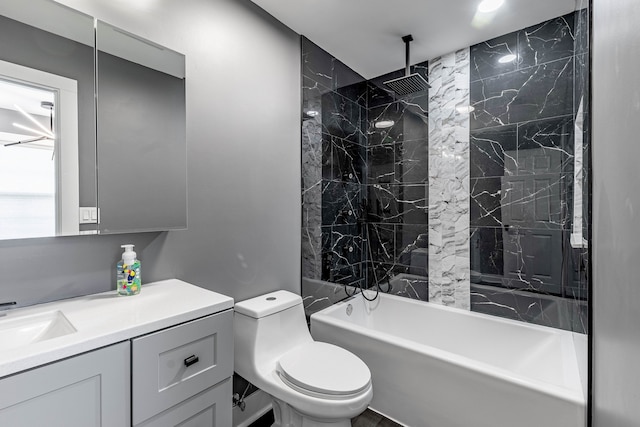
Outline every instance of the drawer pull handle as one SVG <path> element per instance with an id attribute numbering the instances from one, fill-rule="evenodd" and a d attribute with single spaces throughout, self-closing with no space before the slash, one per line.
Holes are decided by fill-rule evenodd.
<path id="1" fill-rule="evenodd" d="M 185 359 L 184 360 L 184 364 L 187 368 L 188 367 L 198 362 L 199 360 L 199 358 L 197 356 L 193 355 L 191 356 L 190 356 Z"/>

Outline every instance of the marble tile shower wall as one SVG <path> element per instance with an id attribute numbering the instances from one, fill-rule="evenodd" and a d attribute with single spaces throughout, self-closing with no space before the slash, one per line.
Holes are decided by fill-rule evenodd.
<path id="1" fill-rule="evenodd" d="M 579 299 L 586 297 L 585 257 L 582 249 L 573 249 L 571 245 L 574 187 L 582 197 L 582 181 L 575 187 L 576 165 L 580 168 L 588 149 L 588 126 L 582 130 L 583 143 L 578 157 L 575 151 L 575 127 L 582 117 L 576 118 L 587 87 L 588 55 L 586 32 L 588 25 L 585 11 L 564 16 L 470 47 L 471 69 L 470 100 L 472 108 L 470 124 L 470 185 L 471 207 L 470 218 L 471 274 L 472 290 L 471 301 L 473 310 L 569 329 L 583 331 L 585 325 L 580 314 L 585 310 Z M 517 55 L 514 61 L 503 63 L 497 60 L 508 54 Z M 500 289 L 525 290 L 530 294 L 505 293 Z M 535 297 L 537 293 L 561 298 Z M 588 224 L 588 208 L 582 219 Z M 585 173 L 579 179 L 589 181 Z"/>
<path id="2" fill-rule="evenodd" d="M 428 93 L 423 93 L 397 98 L 384 87 L 382 82 L 405 75 L 402 69 L 370 80 L 368 84 L 367 173 L 366 230 L 369 243 L 367 278 L 369 286 L 382 282 L 382 291 L 415 299 L 429 300 L 428 272 L 429 268 L 428 208 L 429 200 Z M 411 72 L 419 72 L 427 79 L 428 66 L 426 62 L 413 67 Z M 375 125 L 384 121 L 393 122 L 392 127 L 379 128 Z"/>
<path id="3" fill-rule="evenodd" d="M 302 255 L 303 294 L 308 312 L 327 305 L 345 295 L 341 287 L 332 287 L 321 281 L 339 284 L 370 286 L 377 282 L 387 282 L 383 289 L 392 293 L 424 300 L 428 299 L 427 271 L 428 267 L 428 157 L 427 94 L 397 100 L 381 83 L 387 79 L 403 75 L 403 70 L 368 81 L 304 37 L 302 43 L 303 66 L 302 199 L 303 208 Z M 375 124 L 383 120 L 394 121 L 390 128 L 378 129 Z M 426 75 L 427 66 L 425 62 L 413 68 Z"/>
<path id="4" fill-rule="evenodd" d="M 404 69 L 367 81 L 313 43 L 303 38 L 302 200 L 303 204 L 302 257 L 303 295 L 308 313 L 346 297 L 343 284 L 368 285 L 383 283 L 382 290 L 407 297 L 443 303 L 495 315 L 582 332 L 586 331 L 586 301 L 588 285 L 588 248 L 574 243 L 590 240 L 590 169 L 588 12 L 582 10 L 413 66 L 435 85 L 429 92 L 397 100 L 381 82 L 403 75 Z M 474 108 L 468 115 L 461 109 L 449 117 L 443 112 L 466 105 Z M 516 61 L 501 63 L 497 60 L 508 54 L 516 54 Z M 382 120 L 393 121 L 392 127 L 381 129 L 375 125 Z M 445 151 L 457 154 L 455 161 L 447 157 Z M 583 225 L 573 228 L 574 218 Z"/>
<path id="5" fill-rule="evenodd" d="M 302 37 L 303 69 L 302 176 L 302 204 L 303 208 L 302 235 L 302 275 L 304 279 L 321 280 L 341 284 L 356 284 L 364 281 L 364 237 L 362 223 L 366 153 L 366 82 L 362 77 L 307 39 Z M 320 293 L 321 289 L 311 289 L 305 296 L 307 305 L 313 303 Z"/>

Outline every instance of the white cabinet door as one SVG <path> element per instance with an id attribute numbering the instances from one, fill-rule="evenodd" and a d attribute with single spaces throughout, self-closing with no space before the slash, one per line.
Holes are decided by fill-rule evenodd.
<path id="1" fill-rule="evenodd" d="M 207 390 L 192 397 L 160 414 L 155 416 L 136 426 L 137 427 L 228 427 L 232 425 L 232 381 L 230 377 L 218 384 Z"/>
<path id="2" fill-rule="evenodd" d="M 127 341 L 1 379 L 0 384 L 0 426 L 15 427 L 90 427 L 94 426 L 109 427 L 130 426 L 130 343 Z"/>

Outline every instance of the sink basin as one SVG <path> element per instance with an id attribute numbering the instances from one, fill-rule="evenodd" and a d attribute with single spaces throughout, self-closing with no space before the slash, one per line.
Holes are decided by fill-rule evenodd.
<path id="1" fill-rule="evenodd" d="M 31 315 L 13 316 L 11 312 L 4 317 L 0 317 L 0 351 L 12 349 L 62 336 L 76 332 L 77 331 L 60 310 Z"/>

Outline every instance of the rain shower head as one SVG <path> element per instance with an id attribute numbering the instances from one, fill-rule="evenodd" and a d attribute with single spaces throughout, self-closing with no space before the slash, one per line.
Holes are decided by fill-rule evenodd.
<path id="1" fill-rule="evenodd" d="M 406 58 L 405 76 L 383 82 L 383 84 L 400 96 L 404 96 L 424 91 L 431 87 L 421 74 L 415 73 L 411 74 L 410 69 L 410 43 L 413 39 L 412 35 L 407 35 L 401 38 L 405 42 Z"/>

